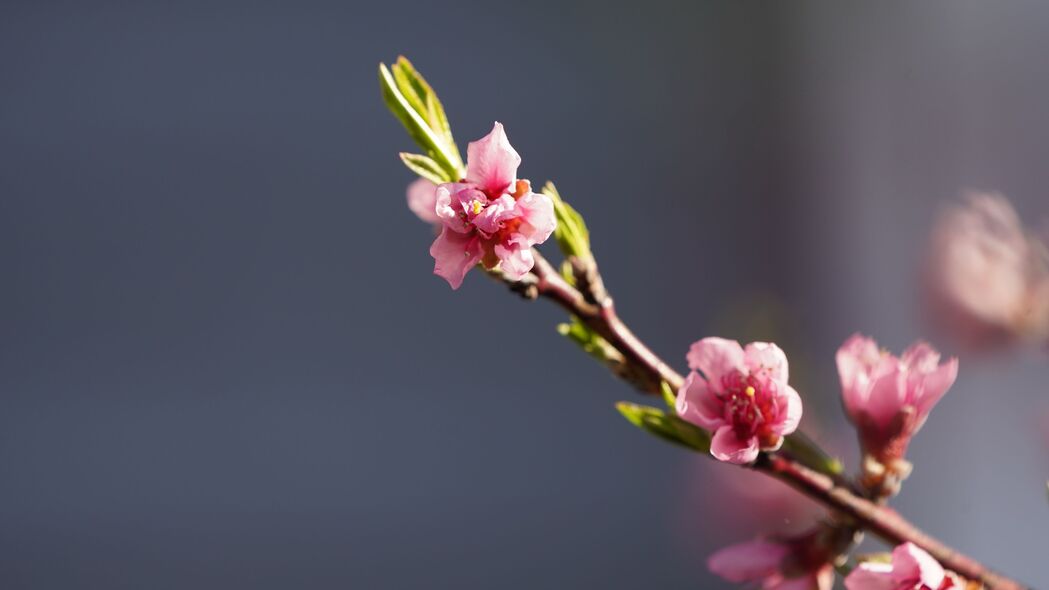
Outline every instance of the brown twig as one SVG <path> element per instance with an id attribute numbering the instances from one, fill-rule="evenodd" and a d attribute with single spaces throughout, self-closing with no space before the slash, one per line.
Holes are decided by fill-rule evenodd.
<path id="1" fill-rule="evenodd" d="M 969 579 L 979 581 L 990 588 L 1005 590 L 1022 590 L 1024 586 L 991 570 L 974 559 L 962 554 L 921 530 L 894 511 L 856 495 L 851 491 L 836 485 L 830 477 L 774 454 L 763 454 L 753 466 L 755 470 L 764 472 L 783 481 L 794 488 L 853 520 L 862 528 L 869 531 L 894 545 L 910 542 L 922 548 L 945 567 Z"/>
<path id="2" fill-rule="evenodd" d="M 924 549 L 946 568 L 972 580 L 978 581 L 993 589 L 1022 590 L 1025 586 L 991 570 L 975 560 L 962 554 L 922 531 L 898 514 L 863 497 L 843 478 L 835 478 L 812 469 L 779 453 L 762 453 L 751 468 L 783 481 L 797 490 L 825 505 L 857 527 L 871 532 L 892 545 L 910 542 Z M 660 394 L 662 380 L 676 390 L 684 383 L 683 377 L 663 361 L 637 338 L 616 314 L 612 300 L 605 291 L 593 260 L 573 261 L 576 281 L 593 281 L 577 288 L 566 281 L 537 251 L 533 250 L 536 262 L 531 274 L 515 289 L 531 299 L 542 297 L 551 299 L 605 339 L 622 354 L 629 369 L 627 379 L 645 394 Z M 514 288 L 515 282 L 507 281 Z"/>
<path id="3" fill-rule="evenodd" d="M 613 300 L 600 288 L 600 299 L 592 302 L 578 289 L 569 284 L 537 251 L 533 251 L 535 255 L 535 265 L 533 270 L 539 295 L 553 300 L 577 317 L 586 325 L 597 333 L 623 354 L 629 364 L 637 369 L 637 373 L 644 381 L 634 383 L 646 393 L 656 395 L 661 392 L 660 381 L 666 381 L 675 391 L 684 383 L 683 377 L 645 346 L 619 318 L 615 312 Z"/>

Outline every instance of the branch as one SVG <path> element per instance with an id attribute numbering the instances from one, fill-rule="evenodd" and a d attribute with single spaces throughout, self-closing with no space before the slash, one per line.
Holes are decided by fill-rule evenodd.
<path id="1" fill-rule="evenodd" d="M 535 285 L 539 295 L 553 300 L 577 317 L 585 324 L 604 338 L 625 356 L 627 364 L 636 370 L 635 385 L 645 393 L 655 395 L 661 394 L 661 381 L 665 381 L 676 391 L 684 383 L 684 378 L 642 343 L 620 319 L 615 312 L 613 300 L 600 288 L 591 301 L 579 290 L 566 282 L 561 276 L 537 250 L 532 250 L 535 257 L 534 275 L 537 280 Z"/>
<path id="2" fill-rule="evenodd" d="M 966 578 L 979 581 L 991 589 L 1010 590 L 1023 590 L 1023 585 L 991 570 L 974 559 L 961 553 L 919 529 L 896 512 L 858 496 L 834 483 L 829 477 L 775 454 L 762 454 L 752 468 L 758 471 L 763 472 L 783 481 L 794 488 L 855 521 L 858 525 L 894 545 L 910 542 L 922 548 L 947 569 L 951 570 Z"/>
<path id="3" fill-rule="evenodd" d="M 979 581 L 992 589 L 1021 590 L 1025 587 L 1019 583 L 994 572 L 975 560 L 962 554 L 922 531 L 898 514 L 865 498 L 846 480 L 821 473 L 779 453 L 762 453 L 752 468 L 782 481 L 848 519 L 859 528 L 868 530 L 893 545 L 911 542 L 925 550 L 945 567 L 968 579 Z M 613 302 L 605 291 L 593 260 L 582 261 L 582 269 L 577 267 L 576 278 L 584 280 L 578 289 L 567 282 L 537 250 L 533 250 L 535 264 L 531 274 L 522 282 L 505 281 L 516 291 L 531 299 L 542 297 L 551 299 L 604 338 L 623 355 L 628 368 L 624 377 L 645 394 L 659 395 L 663 380 L 676 391 L 684 383 L 683 377 L 663 361 L 636 337 L 615 313 Z"/>

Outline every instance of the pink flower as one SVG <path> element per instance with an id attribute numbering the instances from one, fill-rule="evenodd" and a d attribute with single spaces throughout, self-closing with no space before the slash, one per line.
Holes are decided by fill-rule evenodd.
<path id="1" fill-rule="evenodd" d="M 751 470 L 730 467 L 719 462 L 713 464 L 708 461 L 689 467 L 685 493 L 680 495 L 681 513 L 688 516 L 687 523 L 701 524 L 705 527 L 728 527 L 737 531 L 755 531 L 767 528 L 770 523 L 776 523 L 775 530 L 782 533 L 799 532 L 823 514 L 822 506 L 779 480 Z M 688 532 L 703 533 L 705 528 Z M 692 518 L 699 510 L 699 519 Z"/>
<path id="2" fill-rule="evenodd" d="M 759 582 L 764 590 L 829 590 L 833 587 L 834 573 L 833 567 L 819 556 L 819 552 L 812 544 L 813 537 L 808 536 L 799 539 L 781 541 L 761 538 L 727 547 L 708 557 L 708 568 L 714 573 L 731 582 L 738 583 L 750 583 Z"/>
<path id="3" fill-rule="evenodd" d="M 896 547 L 892 554 L 892 563 L 865 562 L 860 564 L 845 578 L 844 583 L 847 590 L 939 590 L 959 586 L 958 581 L 952 576 L 947 574 L 938 562 L 922 549 L 909 542 Z"/>
<path id="4" fill-rule="evenodd" d="M 903 457 L 911 438 L 922 426 L 935 405 L 956 380 L 959 362 L 955 357 L 941 364 L 939 353 L 923 342 L 917 342 L 907 349 L 900 358 L 880 349 L 874 340 L 855 334 L 846 341 L 837 352 L 836 360 L 842 388 L 843 401 L 847 414 L 858 430 L 865 452 L 885 465 Z"/>
<path id="5" fill-rule="evenodd" d="M 440 219 L 437 215 L 436 210 L 436 190 L 437 186 L 430 180 L 423 178 L 419 178 L 409 185 L 407 191 L 407 201 L 409 209 L 421 220 L 430 224 L 440 224 Z"/>
<path id="6" fill-rule="evenodd" d="M 950 207 L 941 213 L 932 231 L 926 274 L 926 295 L 940 324 L 965 345 L 974 348 L 987 348 L 1025 339 L 1039 340 L 1049 338 L 1049 257 L 1045 244 L 1024 229 L 1019 216 L 1007 199 L 998 194 L 971 194 L 964 205 Z"/>
<path id="7" fill-rule="evenodd" d="M 521 158 L 509 143 L 501 124 L 496 122 L 491 132 L 483 138 L 469 144 L 466 177 L 462 182 L 440 184 L 435 191 L 435 212 L 443 227 L 429 251 L 435 260 L 435 274 L 445 278 L 454 290 L 460 286 L 466 273 L 480 261 L 489 269 L 498 267 L 509 279 L 518 280 L 530 271 L 534 263 L 531 247 L 545 241 L 554 230 L 556 223 L 552 202 L 546 195 L 533 193 L 528 180 L 517 180 L 516 175 Z"/>
<path id="8" fill-rule="evenodd" d="M 683 419 L 713 431 L 711 454 L 719 460 L 742 464 L 754 461 L 760 450 L 776 450 L 782 443 L 782 437 L 796 430 L 802 414 L 802 403 L 799 395 L 788 383 L 788 364 L 784 353 L 774 344 L 759 342 L 748 344 L 745 349 L 737 342 L 720 338 L 705 338 L 693 344 L 687 356 L 691 372 L 677 395 L 677 412 Z"/>

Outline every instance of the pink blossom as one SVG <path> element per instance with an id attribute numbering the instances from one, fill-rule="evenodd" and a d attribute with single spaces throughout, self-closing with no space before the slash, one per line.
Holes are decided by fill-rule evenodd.
<path id="1" fill-rule="evenodd" d="M 945 572 L 941 565 L 926 552 L 909 542 L 896 547 L 892 554 L 891 563 L 868 562 L 861 563 L 845 578 L 844 583 L 847 590 L 940 590 L 958 586 L 958 580 Z"/>
<path id="2" fill-rule="evenodd" d="M 420 178 L 409 184 L 407 191 L 407 201 L 409 209 L 421 220 L 430 224 L 440 224 L 440 219 L 437 215 L 436 210 L 436 191 L 437 185 L 428 179 Z"/>
<path id="3" fill-rule="evenodd" d="M 751 343 L 744 348 L 736 341 L 710 337 L 693 344 L 687 356 L 691 372 L 677 394 L 677 412 L 684 419 L 714 432 L 711 444 L 711 454 L 719 460 L 742 464 L 754 461 L 760 450 L 776 450 L 782 443 L 782 437 L 796 430 L 802 414 L 802 403 L 799 395 L 788 383 L 788 364 L 784 353 L 775 344 L 760 342 Z"/>
<path id="4" fill-rule="evenodd" d="M 1019 216 L 1008 200 L 998 194 L 970 194 L 964 205 L 947 208 L 942 212 L 933 228 L 925 277 L 927 298 L 940 324 L 963 344 L 971 348 L 988 348 L 1025 339 L 1049 339 L 1049 257 L 1044 243 L 1025 230 Z"/>
<path id="5" fill-rule="evenodd" d="M 460 286 L 466 273 L 479 262 L 490 268 L 499 268 L 509 279 L 518 280 L 530 271 L 534 263 L 531 247 L 546 241 L 556 226 L 552 201 L 545 195 L 532 192 L 529 181 L 515 178 L 521 158 L 509 143 L 501 124 L 496 122 L 491 132 L 483 138 L 469 144 L 466 177 L 461 182 L 440 184 L 435 190 L 435 212 L 443 227 L 430 249 L 435 261 L 435 274 L 445 278 L 454 290 Z"/>
<path id="6" fill-rule="evenodd" d="M 922 426 L 935 405 L 956 380 L 959 362 L 955 357 L 941 364 L 940 354 L 924 342 L 917 342 L 907 349 L 899 358 L 879 348 L 875 341 L 856 333 L 846 341 L 837 352 L 836 360 L 841 383 L 844 406 L 850 419 L 858 429 L 865 452 L 885 464 L 903 457 L 910 439 Z"/>
<path id="7" fill-rule="evenodd" d="M 812 544 L 812 536 L 790 540 L 777 540 L 761 538 L 723 548 L 709 557 L 707 563 L 710 571 L 733 583 L 760 583 L 764 590 L 829 590 L 833 587 L 834 573 L 832 566 L 819 556 Z"/>
<path id="8" fill-rule="evenodd" d="M 779 480 L 754 471 L 718 462 L 703 461 L 691 466 L 683 495 L 679 497 L 681 513 L 688 517 L 684 522 L 690 526 L 694 524 L 704 527 L 728 527 L 739 532 L 764 530 L 772 523 L 776 523 L 775 530 L 782 533 L 795 533 L 807 527 L 824 512 L 821 505 Z M 707 529 L 702 528 L 688 531 L 700 534 Z"/>

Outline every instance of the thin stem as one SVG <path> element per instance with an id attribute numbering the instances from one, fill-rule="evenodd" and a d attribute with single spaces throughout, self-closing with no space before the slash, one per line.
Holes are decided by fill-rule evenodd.
<path id="1" fill-rule="evenodd" d="M 647 394 L 657 395 L 661 394 L 660 382 L 665 381 L 676 391 L 684 382 L 684 378 L 663 361 L 637 338 L 615 313 L 613 300 L 603 292 L 600 301 L 592 303 L 577 289 L 565 281 L 561 276 L 539 252 L 534 250 L 535 260 L 533 271 L 537 279 L 538 294 L 553 300 L 576 316 L 586 325 L 604 338 L 624 355 L 628 364 L 639 370 L 638 375 L 644 381 L 634 383 Z"/>
<path id="2" fill-rule="evenodd" d="M 863 497 L 844 478 L 831 476 L 814 470 L 791 458 L 775 453 L 762 453 L 752 468 L 782 481 L 852 521 L 859 528 L 868 530 L 893 545 L 910 542 L 924 549 L 946 568 L 969 579 L 979 581 L 992 589 L 1021 590 L 1025 587 L 1019 583 L 994 572 L 975 560 L 962 554 L 922 531 L 898 514 Z M 520 285 L 510 284 L 530 298 L 541 297 L 551 299 L 604 338 L 622 353 L 630 370 L 626 378 L 645 394 L 660 395 L 660 384 L 663 380 L 676 390 L 683 384 L 684 378 L 642 343 L 616 314 L 612 301 L 601 285 L 595 266 L 588 273 L 597 279 L 597 289 L 582 286 L 578 289 L 567 282 L 537 251 L 533 250 L 536 262 L 531 275 Z"/>

